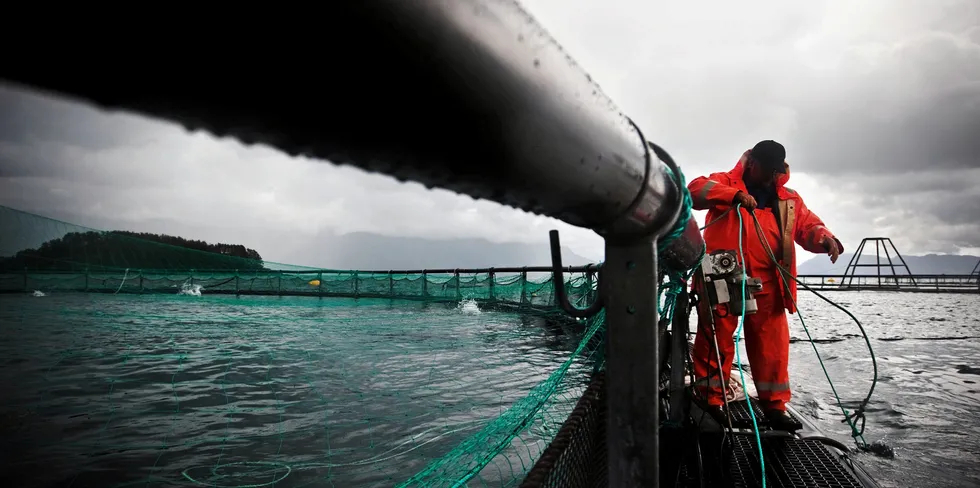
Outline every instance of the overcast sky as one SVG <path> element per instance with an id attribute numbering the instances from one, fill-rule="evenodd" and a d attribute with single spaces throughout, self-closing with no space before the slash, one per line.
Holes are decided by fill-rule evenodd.
<path id="1" fill-rule="evenodd" d="M 693 3 L 610 0 L 523 0 L 525 5 L 619 106 L 678 161 L 688 178 L 731 168 L 744 150 L 763 138 L 784 142 L 793 174 L 790 183 L 852 251 L 864 236 L 889 235 L 903 253 L 980 253 L 980 3 L 975 0 L 914 0 L 702 2 Z M 584 256 L 602 258 L 602 242 L 592 233 L 498 205 L 322 162 L 287 157 L 274 150 L 188 133 L 172 124 L 130 115 L 108 115 L 81 105 L 50 100 L 7 88 L 0 90 L 0 204 L 93 226 L 172 233 L 206 240 L 242 243 L 257 248 L 266 259 L 290 263 L 289 250 L 323 232 L 369 231 L 391 235 L 486 238 L 495 241 L 546 243 L 548 229 L 562 229 L 564 243 Z"/>

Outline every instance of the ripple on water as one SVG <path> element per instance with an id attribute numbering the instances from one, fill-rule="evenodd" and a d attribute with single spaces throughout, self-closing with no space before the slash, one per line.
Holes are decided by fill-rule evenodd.
<path id="1" fill-rule="evenodd" d="M 331 482 L 339 486 L 386 486 L 410 476 L 463 440 L 486 426 L 562 363 L 573 340 L 558 338 L 541 327 L 524 325 L 516 315 L 405 303 L 393 308 L 388 302 L 273 299 L 189 298 L 65 295 L 41 308 L 13 297 L 0 297 L 0 320 L 5 333 L 0 355 L 9 367 L 0 370 L 4 384 L 16 387 L 0 408 L 5 453 L 11 453 L 17 473 L 34 472 L 36 485 L 63 484 L 111 486 L 140 480 L 171 485 L 204 480 L 222 484 L 265 483 L 285 474 L 280 487 Z M 538 418 L 533 431 L 516 440 L 525 453 L 541 448 L 540 437 L 547 429 Z M 559 400 L 556 415 L 565 416 L 576 398 L 572 395 Z M 37 469 L 36 462 L 44 462 L 48 469 Z"/>
<path id="2" fill-rule="evenodd" d="M 974 459 L 980 458 L 980 396 L 975 385 L 980 366 L 980 297 L 973 295 L 952 295 L 860 292 L 823 292 L 828 298 L 852 304 L 849 308 L 864 325 L 877 358 L 879 379 L 867 411 L 865 438 L 869 443 L 877 441 L 893 448 L 895 459 L 886 459 L 867 452 L 857 457 L 885 487 L 927 486 L 966 487 L 980 486 L 980 472 Z M 866 395 L 871 384 L 872 368 L 867 346 L 853 322 L 843 313 L 808 293 L 800 291 L 800 308 L 837 390 L 846 404 L 854 405 Z M 850 442 L 849 428 L 841 423 L 842 415 L 809 342 L 800 341 L 790 345 L 790 373 L 795 405 L 821 428 L 839 440 Z M 791 315 L 791 337 L 806 338 L 798 317 Z"/>
<path id="3" fill-rule="evenodd" d="M 205 297 L 52 296 L 43 298 L 0 297 L 1 358 L 0 379 L 8 387 L 0 406 L 3 452 L 18 473 L 33 473 L 37 485 L 111 486 L 131 482 L 176 486 L 197 481 L 238 485 L 267 483 L 285 475 L 280 485 L 389 486 L 413 474 L 486 425 L 562 363 L 574 341 L 510 314 L 457 310 L 452 307 L 365 301 Z M 869 333 L 877 356 L 880 380 L 867 410 L 866 439 L 894 449 L 894 459 L 865 452 L 857 456 L 884 486 L 977 486 L 975 461 L 980 455 L 980 394 L 975 383 L 980 372 L 980 299 L 923 295 L 827 292 L 830 298 L 845 297 Z M 844 403 L 853 408 L 870 387 L 871 365 L 864 341 L 845 315 L 801 292 L 801 310 Z M 849 442 L 849 431 L 797 317 L 791 318 L 791 369 L 795 405 L 834 438 Z M 550 424 L 535 420 L 529 430 L 513 440 L 514 452 L 490 465 L 507 473 L 539 452 Z M 554 415 L 560 419 L 576 401 L 575 392 L 562 397 Z M 585 367 L 569 373 L 582 379 Z"/>

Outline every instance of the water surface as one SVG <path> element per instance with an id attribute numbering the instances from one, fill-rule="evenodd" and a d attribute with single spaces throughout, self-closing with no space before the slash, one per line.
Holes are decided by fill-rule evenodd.
<path id="1" fill-rule="evenodd" d="M 980 486 L 980 343 L 980 294 L 944 294 L 867 291 L 820 292 L 844 306 L 861 321 L 868 335 L 877 360 L 878 381 L 868 408 L 864 437 L 867 442 L 882 442 L 894 449 L 894 459 L 886 459 L 866 452 L 855 456 L 883 487 L 936 486 L 947 488 Z M 835 387 L 845 405 L 852 408 L 864 398 L 871 384 L 873 369 L 868 347 L 855 324 L 847 315 L 806 291 L 800 290 L 800 309 Z M 791 317 L 790 373 L 793 396 L 791 403 L 826 433 L 853 446 L 849 427 L 843 422 L 843 416 L 798 316 Z M 740 357 L 747 362 L 744 347 Z"/>
<path id="2" fill-rule="evenodd" d="M 494 419 L 566 360 L 575 340 L 516 314 L 481 312 L 476 308 L 403 301 L 267 297 L 239 298 L 218 296 L 53 294 L 44 297 L 1 296 L 0 378 L 5 390 L 0 406 L 1 455 L 12 469 L 3 471 L 8 480 L 33 478 L 32 486 L 273 486 L 390 486 L 408 478 Z M 526 435 L 515 441 L 524 453 L 512 459 L 533 457 L 541 447 Z M 510 469 L 495 475 L 507 480 Z M 575 371 L 584 379 L 585 367 Z"/>
<path id="3" fill-rule="evenodd" d="M 53 294 L 44 297 L 0 295 L 0 379 L 5 389 L 0 404 L 0 455 L 8 466 L 0 481 L 31 478 L 30 486 L 390 486 L 408 478 L 485 425 L 560 365 L 575 345 L 575 338 L 516 314 L 483 312 L 467 307 L 401 301 L 260 297 Z M 856 456 L 884 487 L 927 486 L 964 487 L 980 485 L 980 310 L 980 296 L 828 291 L 827 296 L 845 305 L 864 323 L 877 357 L 879 379 L 867 416 L 865 440 L 884 442 L 896 451 L 893 460 L 863 453 Z M 866 394 L 872 374 L 870 357 L 856 327 L 845 314 L 801 291 L 801 309 L 839 394 L 851 406 Z M 849 431 L 797 317 L 792 323 L 791 372 L 795 406 L 834 438 L 850 442 Z M 533 458 L 540 446 L 522 438 L 521 459 Z M 503 465 L 498 478 L 509 479 L 511 468 Z M 514 472 L 526 469 L 510 458 Z M 584 366 L 572 372 L 584 377 Z"/>

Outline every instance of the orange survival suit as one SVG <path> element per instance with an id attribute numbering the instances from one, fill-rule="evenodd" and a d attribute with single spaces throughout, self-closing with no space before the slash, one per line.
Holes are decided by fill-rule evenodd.
<path id="1" fill-rule="evenodd" d="M 761 405 L 766 410 L 784 410 L 791 396 L 788 371 L 789 335 L 786 312 L 795 313 L 796 283 L 790 279 L 786 284 L 762 243 L 749 210 L 740 207 L 742 222 L 742 247 L 745 260 L 742 264 L 749 276 L 759 278 L 763 285 L 762 291 L 756 294 L 758 312 L 745 316 L 744 333 L 749 362 Z M 789 166 L 784 162 L 785 173 L 778 175 L 771 204 L 753 211 L 773 254 L 784 268 L 796 277 L 795 242 L 809 252 L 827 253 L 820 243 L 824 236 L 831 237 L 842 253 L 843 246 L 824 225 L 820 218 L 808 209 L 799 195 L 785 185 L 789 178 Z M 703 231 L 707 253 L 720 249 L 739 251 L 739 218 L 734 209 L 723 216 L 724 212 L 733 206 L 733 199 L 739 191 L 749 193 L 743 180 L 744 167 L 750 151 L 746 151 L 732 170 L 693 179 L 688 186 L 695 210 L 709 210 L 705 221 L 712 224 Z M 698 328 L 693 351 L 693 359 L 697 391 L 712 406 L 723 406 L 723 392 L 730 374 L 735 351 L 733 336 L 738 326 L 738 317 L 727 313 L 727 305 L 717 305 L 713 310 L 718 347 L 722 362 L 722 383 L 718 375 L 718 363 L 711 334 L 706 295 L 700 292 Z"/>

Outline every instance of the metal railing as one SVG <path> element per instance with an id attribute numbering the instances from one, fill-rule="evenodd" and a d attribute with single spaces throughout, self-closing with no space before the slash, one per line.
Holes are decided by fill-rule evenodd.
<path id="1" fill-rule="evenodd" d="M 867 290 L 883 290 L 919 292 L 958 293 L 980 293 L 980 276 L 974 275 L 955 275 L 937 274 L 925 275 L 916 274 L 912 275 L 866 275 L 862 276 L 824 275 L 799 275 L 798 279 L 810 287 L 817 290 L 839 290 L 844 291 Z"/>
<path id="2" fill-rule="evenodd" d="M 697 265 L 704 244 L 694 219 L 688 220 L 684 232 L 658 250 L 658 240 L 675 226 L 682 206 L 679 170 L 666 152 L 646 139 L 636 123 L 620 111 L 595 82 L 518 2 L 479 0 L 381 0 L 370 2 L 350 0 L 326 3 L 317 19 L 331 18 L 330 30 L 316 24 L 294 25 L 295 36 L 244 40 L 230 23 L 200 23 L 201 31 L 185 25 L 181 43 L 153 43 L 160 33 L 145 29 L 144 56 L 121 58 L 88 34 L 91 30 L 114 31 L 119 23 L 89 24 L 64 33 L 76 41 L 42 52 L 51 70 L 14 61 L 0 65 L 0 79 L 83 99 L 104 107 L 139 111 L 244 141 L 266 143 L 293 155 L 301 154 L 454 191 L 558 219 L 595 232 L 604 238 L 606 262 L 599 278 L 599 301 L 606 311 L 607 334 L 608 482 L 610 486 L 659 486 L 659 429 L 657 384 L 646 379 L 658 376 L 658 336 L 648 332 L 658 321 L 658 264 L 685 270 Z M 61 68 L 84 55 L 89 68 L 66 77 Z M 179 82 L 158 73 L 180 71 L 193 64 L 197 76 Z M 331 69 L 302 69 L 311 59 L 322 58 L 328 48 Z M 236 69 L 256 66 L 277 76 L 259 78 Z M 230 51 L 222 40 L 233 37 L 241 41 Z M 210 46 L 226 54 L 218 63 Z"/>

